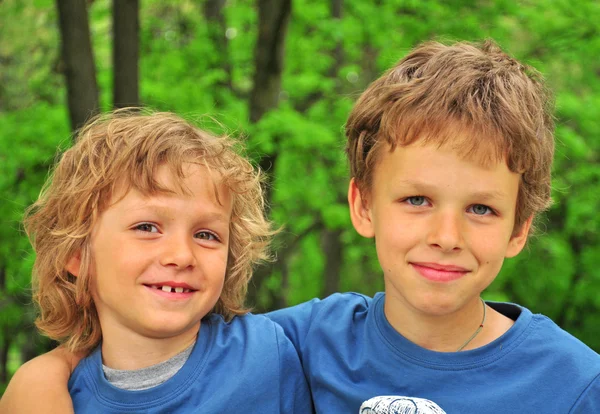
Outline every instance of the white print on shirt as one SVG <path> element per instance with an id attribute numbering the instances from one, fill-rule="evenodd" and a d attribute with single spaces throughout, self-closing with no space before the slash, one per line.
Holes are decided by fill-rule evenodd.
<path id="1" fill-rule="evenodd" d="M 420 398 L 399 396 L 377 396 L 366 401 L 360 406 L 359 414 L 446 414 L 446 412 L 433 402 L 429 400 Z"/>

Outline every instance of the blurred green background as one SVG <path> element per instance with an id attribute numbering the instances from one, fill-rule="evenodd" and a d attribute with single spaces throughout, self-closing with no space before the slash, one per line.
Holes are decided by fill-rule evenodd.
<path id="1" fill-rule="evenodd" d="M 600 352 L 600 30 L 600 3 L 596 0 L 531 0 L 527 1 L 489 0 L 159 0 L 57 0 L 0 0 L 0 392 L 20 363 L 54 346 L 36 333 L 30 295 L 30 273 L 33 256 L 20 224 L 23 211 L 36 197 L 58 150 L 70 146 L 72 130 L 92 112 L 130 104 L 141 104 L 199 119 L 200 126 L 246 138 L 249 156 L 269 172 L 272 185 L 268 195 L 273 219 L 286 227 L 277 239 L 278 261 L 257 270 L 248 298 L 258 311 L 286 306 L 336 291 L 356 291 L 371 294 L 384 288 L 372 241 L 361 239 L 351 227 L 346 204 L 348 170 L 343 154 L 343 124 L 359 92 L 417 43 L 427 39 L 458 40 L 495 39 L 505 50 L 542 71 L 556 96 L 557 148 L 554 178 L 554 206 L 541 222 L 541 232 L 518 258 L 507 261 L 498 279 L 484 294 L 485 299 L 515 301 L 545 315 Z"/>

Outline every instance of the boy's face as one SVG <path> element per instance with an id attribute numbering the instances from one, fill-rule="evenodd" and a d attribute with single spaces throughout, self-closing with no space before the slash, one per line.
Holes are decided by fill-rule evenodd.
<path id="1" fill-rule="evenodd" d="M 424 146 L 418 142 L 406 147 L 397 147 L 391 154 L 388 148 L 382 149 L 374 175 L 370 194 L 361 194 L 353 180 L 350 185 L 349 199 L 353 225 L 362 236 L 375 238 L 378 258 L 384 273 L 386 293 L 389 299 L 403 308 L 429 315 L 440 315 L 453 313 L 478 300 L 480 294 L 496 277 L 505 258 L 517 255 L 525 244 L 531 220 L 513 235 L 515 212 L 520 176 L 510 171 L 504 162 L 485 167 L 460 157 L 454 151 L 428 144 Z"/>
<path id="2" fill-rule="evenodd" d="M 204 167 L 187 164 L 183 166 L 186 174 L 183 184 L 189 189 L 189 195 L 165 194 L 146 196 L 133 189 L 102 213 L 92 232 L 91 249 L 94 259 L 91 288 L 104 338 L 134 338 L 138 336 L 149 338 L 192 338 L 198 331 L 200 321 L 215 305 L 222 291 L 228 258 L 229 228 L 232 207 L 229 194 L 219 187 L 219 203 L 216 198 L 213 181 Z M 174 178 L 168 168 L 163 166 L 158 171 L 156 179 L 166 188 L 175 189 Z M 72 260 L 66 269 L 77 276 L 80 264 Z M 117 194 L 113 202 L 119 199 Z"/>

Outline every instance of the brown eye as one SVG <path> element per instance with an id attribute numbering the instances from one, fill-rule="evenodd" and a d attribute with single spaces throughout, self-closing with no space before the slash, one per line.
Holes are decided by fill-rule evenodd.
<path id="1" fill-rule="evenodd" d="M 214 234 L 210 232 L 206 231 L 203 231 L 196 233 L 196 238 L 203 240 L 214 241 L 218 241 L 218 237 Z"/>
<path id="2" fill-rule="evenodd" d="M 148 223 L 142 223 L 136 226 L 135 225 L 135 230 L 152 233 L 157 233 L 158 231 L 157 227 L 155 225 Z"/>

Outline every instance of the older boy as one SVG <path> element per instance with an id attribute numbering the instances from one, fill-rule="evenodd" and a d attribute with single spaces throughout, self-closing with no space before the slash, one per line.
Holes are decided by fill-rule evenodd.
<path id="1" fill-rule="evenodd" d="M 91 353 L 76 368 L 68 384 L 76 413 L 144 412 L 148 413 L 233 412 L 243 407 L 243 412 L 311 413 L 313 407 L 296 351 L 279 326 L 262 316 L 247 315 L 243 302 L 253 263 L 263 258 L 272 231 L 264 216 L 260 178 L 248 161 L 234 151 L 232 141 L 205 133 L 173 115 L 159 113 L 148 115 L 120 112 L 91 121 L 79 134 L 76 144 L 63 154 L 41 196 L 26 214 L 25 226 L 37 256 L 34 267 L 35 298 L 42 312 L 36 325 L 50 337 L 63 341 L 72 352 Z M 50 403 L 47 408 L 63 413 L 61 408 Z M 12 412 L 8 401 L 2 409 Z"/>
<path id="2" fill-rule="evenodd" d="M 385 282 L 385 292 L 371 298 L 358 294 L 338 294 L 267 315 L 284 328 L 300 355 L 317 412 L 355 413 L 390 412 L 411 407 L 430 413 L 519 413 L 530 412 L 583 413 L 600 412 L 600 356 L 546 318 L 515 304 L 482 302 L 480 294 L 496 277 L 505 257 L 515 257 L 524 247 L 535 216 L 550 205 L 550 172 L 554 147 L 551 104 L 537 73 L 503 53 L 495 44 L 488 42 L 480 46 L 463 43 L 446 46 L 434 42 L 420 45 L 362 93 L 345 126 L 352 177 L 348 193 L 352 223 L 361 235 L 374 239 Z"/>
<path id="3" fill-rule="evenodd" d="M 356 412 L 365 400 L 364 412 L 390 412 L 418 400 L 426 412 L 471 413 L 600 413 L 600 356 L 545 317 L 510 303 L 484 303 L 479 295 L 498 275 L 504 259 L 517 255 L 524 248 L 534 217 L 550 204 L 550 174 L 553 152 L 553 126 L 549 99 L 536 72 L 506 55 L 491 41 L 479 46 L 459 42 L 450 46 L 429 42 L 418 47 L 364 91 L 351 113 L 346 128 L 352 177 L 348 194 L 352 224 L 362 236 L 374 239 L 385 282 L 385 292 L 372 299 L 358 294 L 338 294 L 271 314 L 296 345 L 309 381 L 317 412 Z"/>

